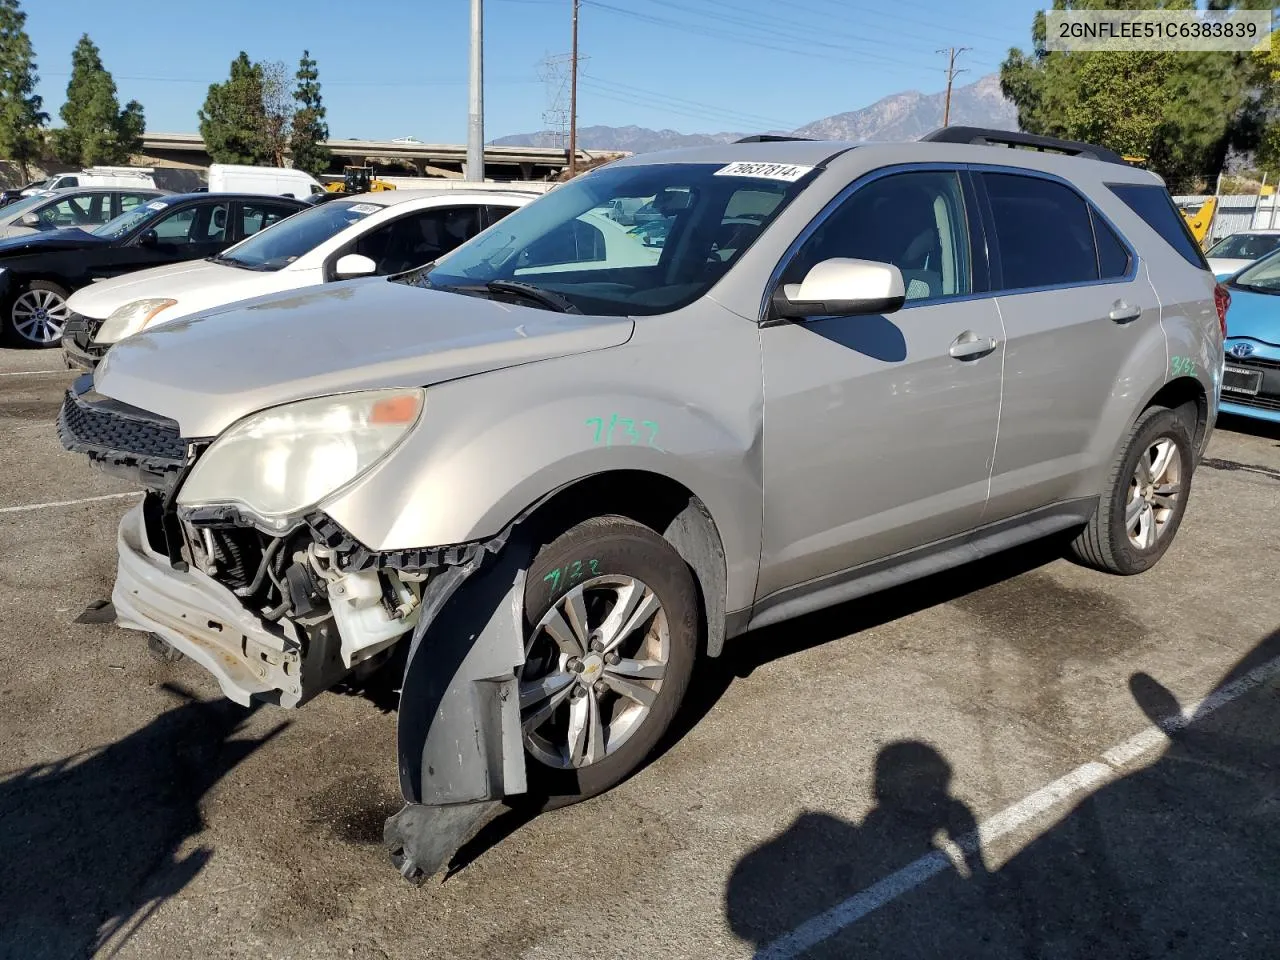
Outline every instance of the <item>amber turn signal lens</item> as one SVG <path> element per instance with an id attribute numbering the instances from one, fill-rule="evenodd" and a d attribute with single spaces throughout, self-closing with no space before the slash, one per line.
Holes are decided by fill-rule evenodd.
<path id="1" fill-rule="evenodd" d="M 405 394 L 381 400 L 374 404 L 371 410 L 370 419 L 370 424 L 397 425 L 409 424 L 415 420 L 419 412 L 419 397 L 415 394 Z"/>

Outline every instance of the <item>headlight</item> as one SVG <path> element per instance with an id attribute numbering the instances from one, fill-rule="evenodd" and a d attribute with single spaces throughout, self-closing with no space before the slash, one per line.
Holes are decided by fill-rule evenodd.
<path id="1" fill-rule="evenodd" d="M 288 518 L 315 504 L 372 467 L 404 437 L 418 420 L 424 401 L 422 389 L 395 389 L 363 392 L 294 402 L 251 415 L 228 428 L 198 460 L 178 494 L 179 505 L 236 504 L 282 529 Z"/>
<path id="2" fill-rule="evenodd" d="M 176 305 L 177 301 L 172 299 L 143 299 L 128 303 L 118 308 L 110 314 L 94 338 L 95 343 L 113 344 L 142 330 L 162 311 Z"/>

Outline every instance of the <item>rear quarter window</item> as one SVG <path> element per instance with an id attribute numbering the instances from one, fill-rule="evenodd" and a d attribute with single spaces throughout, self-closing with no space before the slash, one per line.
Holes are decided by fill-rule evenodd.
<path id="1" fill-rule="evenodd" d="M 1208 270 L 1209 266 L 1201 250 L 1165 188 L 1155 184 L 1106 184 L 1111 191 L 1161 236 L 1163 240 L 1193 266 Z"/>
<path id="2" fill-rule="evenodd" d="M 1090 211 L 1084 199 L 1072 189 L 1051 180 L 1018 174 L 984 173 L 982 177 L 990 204 L 1003 276 L 1000 287 L 1013 290 L 1092 281 L 1099 278 L 1098 260 Z"/>

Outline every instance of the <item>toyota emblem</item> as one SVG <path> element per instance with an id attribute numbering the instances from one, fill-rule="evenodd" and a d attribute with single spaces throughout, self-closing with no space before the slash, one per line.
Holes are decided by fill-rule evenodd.
<path id="1" fill-rule="evenodd" d="M 1253 344 L 1248 342 L 1239 342 L 1231 346 L 1229 353 L 1236 358 L 1245 358 L 1251 356 L 1254 352 L 1255 348 Z"/>

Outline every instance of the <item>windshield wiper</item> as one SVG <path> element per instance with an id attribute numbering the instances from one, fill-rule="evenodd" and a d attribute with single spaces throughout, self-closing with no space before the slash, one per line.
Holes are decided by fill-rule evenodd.
<path id="1" fill-rule="evenodd" d="M 251 265 L 232 257 L 228 257 L 223 254 L 216 254 L 205 259 L 210 262 L 227 265 L 243 269 L 257 269 Z"/>
<path id="2" fill-rule="evenodd" d="M 579 314 L 583 312 L 566 298 L 559 294 L 522 281 L 508 280 L 492 280 L 483 285 L 490 293 L 515 295 L 550 309 L 569 314 Z"/>

